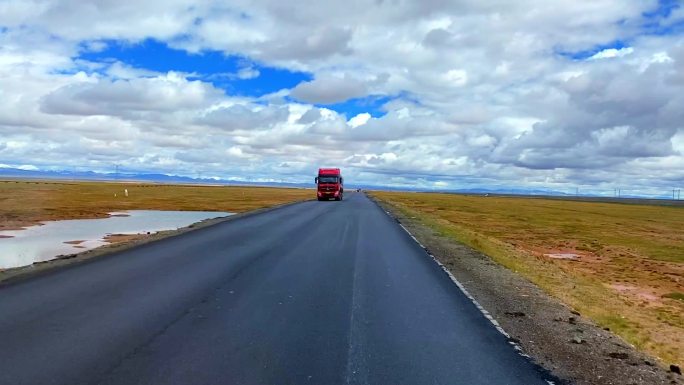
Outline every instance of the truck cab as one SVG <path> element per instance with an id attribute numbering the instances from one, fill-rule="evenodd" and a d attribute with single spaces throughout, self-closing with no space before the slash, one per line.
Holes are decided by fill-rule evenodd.
<path id="1" fill-rule="evenodd" d="M 344 189 L 343 186 L 343 178 L 339 168 L 319 168 L 318 175 L 315 179 L 317 186 L 317 199 L 320 201 L 333 199 L 340 202 L 343 198 Z"/>

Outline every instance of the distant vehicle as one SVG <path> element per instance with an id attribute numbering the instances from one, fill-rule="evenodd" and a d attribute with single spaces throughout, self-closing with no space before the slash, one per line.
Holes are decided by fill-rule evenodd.
<path id="1" fill-rule="evenodd" d="M 361 189 L 359 188 L 357 188 L 356 192 L 361 192 Z"/>
<path id="2" fill-rule="evenodd" d="M 326 200 L 333 198 L 337 201 L 341 201 L 343 198 L 344 189 L 343 188 L 343 178 L 339 168 L 319 168 L 318 176 L 314 179 L 317 185 L 317 198 L 319 201 Z"/>

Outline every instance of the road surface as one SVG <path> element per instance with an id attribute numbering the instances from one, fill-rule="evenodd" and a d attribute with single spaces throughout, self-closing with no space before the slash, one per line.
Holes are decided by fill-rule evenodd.
<path id="1" fill-rule="evenodd" d="M 540 371 L 519 355 L 401 227 L 364 195 L 356 193 L 341 202 L 304 202 L 230 221 L 0 287 L 0 384 L 293 384 L 386 384 L 390 385 L 409 384 L 512 384 L 546 384 Z"/>

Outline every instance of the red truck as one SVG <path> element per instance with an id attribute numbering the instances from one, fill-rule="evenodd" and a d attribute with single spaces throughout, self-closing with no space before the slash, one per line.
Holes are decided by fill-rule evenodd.
<path id="1" fill-rule="evenodd" d="M 343 179 L 339 168 L 319 168 L 318 176 L 314 179 L 317 185 L 317 198 L 319 201 L 333 198 L 338 201 L 342 201 L 344 192 L 343 183 Z"/>

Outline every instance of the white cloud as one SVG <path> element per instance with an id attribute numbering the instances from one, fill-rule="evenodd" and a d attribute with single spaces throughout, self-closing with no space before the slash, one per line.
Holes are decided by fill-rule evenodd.
<path id="1" fill-rule="evenodd" d="M 260 71 L 257 69 L 253 67 L 245 67 L 238 70 L 237 77 L 237 78 L 245 80 L 246 79 L 252 79 L 256 78 L 260 76 Z"/>
<path id="2" fill-rule="evenodd" d="M 588 60 L 592 60 L 612 58 L 620 58 L 628 55 L 633 53 L 634 51 L 633 47 L 625 47 L 618 49 L 614 48 L 606 49 L 602 50 L 591 56 Z"/>
<path id="3" fill-rule="evenodd" d="M 452 69 L 448 71 L 443 75 L 443 80 L 448 84 L 459 87 L 466 86 L 468 78 L 467 73 L 465 70 L 456 69 Z"/>
<path id="4" fill-rule="evenodd" d="M 303 102 L 319 104 L 330 104 L 342 102 L 354 98 L 365 96 L 368 91 L 366 86 L 362 81 L 347 77 L 324 76 L 310 81 L 300 83 L 291 90 L 291 96 Z"/>
<path id="5" fill-rule="evenodd" d="M 97 77 L 87 78 L 86 81 L 72 84 L 60 88 L 46 95 L 41 106 L 42 111 L 51 114 L 78 115 L 107 115 L 132 117 L 139 112 L 152 111 L 176 111 L 183 108 L 194 108 L 205 105 L 209 102 L 220 97 L 222 92 L 205 83 L 198 81 L 190 81 L 176 73 L 170 72 L 167 74 L 152 78 L 140 78 L 111 80 Z"/>
<path id="6" fill-rule="evenodd" d="M 33 165 L 24 164 L 20 165 L 16 165 L 0 164 L 0 168 L 10 168 L 23 170 L 28 171 L 35 171 L 39 170 L 39 168 Z"/>
<path id="7" fill-rule="evenodd" d="M 265 107 L 254 105 L 235 104 L 235 105 L 213 109 L 197 119 L 197 123 L 217 127 L 227 131 L 244 130 L 248 131 L 253 130 L 265 130 L 286 122 L 290 114 L 289 110 L 287 106 L 271 106 Z"/>
<path id="8" fill-rule="evenodd" d="M 368 113 L 361 113 L 349 119 L 348 124 L 351 128 L 355 128 L 362 125 L 366 124 L 371 118 L 371 115 Z"/>
<path id="9" fill-rule="evenodd" d="M 609 186 L 627 175 L 643 188 L 654 189 L 684 180 L 683 127 L 684 41 L 681 35 L 642 35 L 643 13 L 658 6 L 655 0 L 627 2 L 617 0 L 575 1 L 410 1 L 284 2 L 275 0 L 219 2 L 170 1 L 85 3 L 73 0 L 50 1 L 5 0 L 0 4 L 0 159 L 4 163 L 109 169 L 114 162 L 141 169 L 165 172 L 260 178 L 302 180 L 322 162 L 347 167 L 349 180 L 457 188 L 460 183 L 484 183 L 565 186 L 585 185 Z M 264 78 L 257 64 L 310 72 L 314 80 L 258 98 L 236 97 L 206 82 L 180 72 L 161 73 L 118 61 L 89 62 L 78 59 L 79 52 L 102 50 L 110 39 L 134 44 L 150 37 L 196 53 L 211 49 L 245 58 L 237 71 L 215 75 L 226 80 Z M 364 110 L 352 117 L 310 104 L 333 104 L 371 95 L 400 96 L 380 108 L 386 115 L 374 119 Z M 617 40 L 630 41 L 630 47 L 601 50 L 588 60 L 576 61 L 557 53 L 588 52 Z M 659 23 L 664 26 L 676 25 L 684 15 L 680 8 Z"/>

